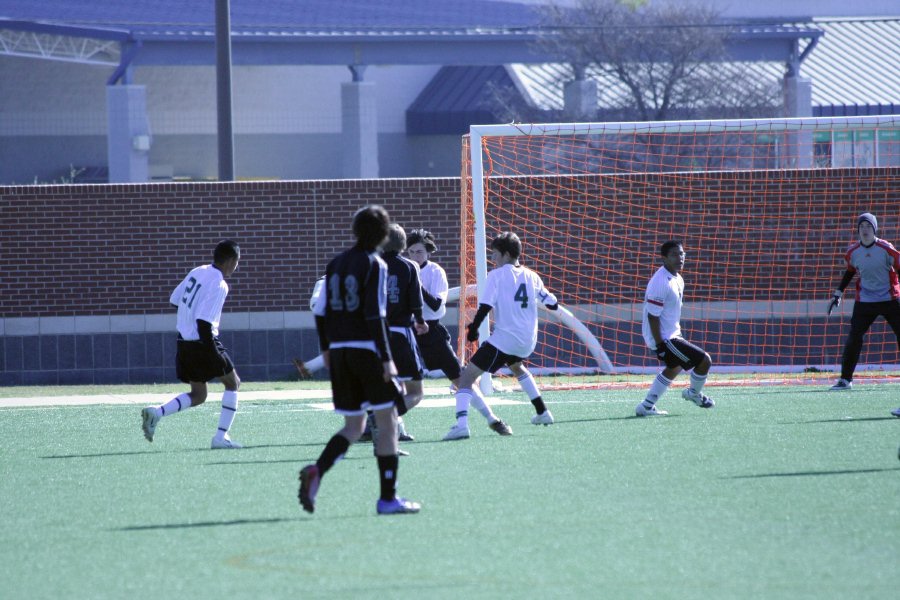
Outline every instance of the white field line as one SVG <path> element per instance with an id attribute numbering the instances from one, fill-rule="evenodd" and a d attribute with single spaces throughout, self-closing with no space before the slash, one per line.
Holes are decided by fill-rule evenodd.
<path id="1" fill-rule="evenodd" d="M 131 405 L 138 406 L 157 405 L 165 402 L 181 392 L 134 394 L 99 394 L 95 395 L 0 398 L 0 408 L 46 407 L 63 406 L 108 405 Z M 326 400 L 324 402 L 313 402 L 308 405 L 312 408 L 331 411 L 333 407 L 330 401 L 331 393 L 328 389 L 320 390 L 288 390 L 239 392 L 240 401 L 267 401 L 271 400 L 290 401 Z M 425 388 L 426 397 L 418 407 L 439 408 L 456 406 L 454 397 L 445 388 Z M 522 401 L 492 396 L 489 401 L 492 406 L 499 405 L 520 404 Z M 208 401 L 215 400 L 216 394 L 210 394 Z"/>

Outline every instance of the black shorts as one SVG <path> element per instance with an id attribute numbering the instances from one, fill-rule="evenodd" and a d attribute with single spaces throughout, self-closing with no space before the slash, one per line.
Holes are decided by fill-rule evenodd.
<path id="1" fill-rule="evenodd" d="M 391 354 L 398 371 L 398 378 L 402 381 L 422 381 L 424 374 L 424 364 L 419 352 L 416 337 L 411 328 L 404 328 L 403 332 L 397 331 L 392 328 L 389 332 L 389 337 Z"/>
<path id="2" fill-rule="evenodd" d="M 218 339 L 214 340 L 217 352 L 199 341 L 188 341 L 179 339 L 177 343 L 176 364 L 176 373 L 179 380 L 185 383 L 198 382 L 205 382 L 222 377 L 234 371 L 234 364 L 226 349 Z"/>
<path id="3" fill-rule="evenodd" d="M 420 353 L 425 365 L 428 370 L 441 370 L 449 380 L 458 379 L 461 374 L 461 367 L 457 356 L 450 341 L 450 335 L 446 328 L 437 320 L 427 321 L 429 328 L 428 333 L 416 336 Z"/>
<path id="4" fill-rule="evenodd" d="M 354 348 L 332 348 L 329 353 L 330 364 L 329 368 L 334 406 L 337 413 L 345 415 L 362 415 L 368 410 L 378 410 L 392 407 L 397 399 L 402 399 L 400 384 L 395 378 L 391 383 L 386 383 L 383 378 L 383 365 L 378 355 L 371 350 Z"/>
<path id="5" fill-rule="evenodd" d="M 706 354 L 704 350 L 682 338 L 676 337 L 665 342 L 667 350 L 665 363 L 667 367 L 671 368 L 676 366 L 680 366 L 686 370 L 694 369 L 704 358 Z"/>
<path id="6" fill-rule="evenodd" d="M 526 358 L 506 354 L 501 351 L 488 342 L 484 342 L 478 349 L 472 357 L 470 362 L 483 371 L 488 372 L 493 374 L 502 367 L 518 362 L 522 362 Z"/>

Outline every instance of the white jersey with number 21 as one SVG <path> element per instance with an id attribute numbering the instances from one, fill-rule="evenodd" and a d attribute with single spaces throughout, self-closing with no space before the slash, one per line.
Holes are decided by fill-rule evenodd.
<path id="1" fill-rule="evenodd" d="M 196 322 L 198 319 L 211 323 L 213 336 L 217 336 L 222 309 L 229 290 L 228 285 L 219 269 L 211 265 L 203 265 L 192 270 L 170 295 L 170 303 L 178 307 L 177 318 L 177 329 L 184 340 L 193 341 L 199 340 L 199 334 Z"/>
<path id="2" fill-rule="evenodd" d="M 483 296 L 478 302 L 492 306 L 493 312 L 494 330 L 487 341 L 506 354 L 523 358 L 527 358 L 535 349 L 537 342 L 538 314 L 538 303 L 553 305 L 557 303 L 556 297 L 546 289 L 540 277 L 534 272 L 524 267 L 506 264 L 491 271 L 487 277 Z"/>

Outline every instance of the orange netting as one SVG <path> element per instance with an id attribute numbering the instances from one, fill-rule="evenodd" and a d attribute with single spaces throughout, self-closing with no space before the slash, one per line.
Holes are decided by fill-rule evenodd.
<path id="1" fill-rule="evenodd" d="M 500 231 L 514 231 L 524 240 L 522 263 L 538 272 L 549 287 L 597 339 L 617 374 L 651 372 L 660 367 L 641 336 L 642 302 L 648 280 L 661 263 L 658 246 L 667 239 L 682 240 L 687 254 L 682 328 L 686 337 L 709 352 L 718 372 L 765 373 L 754 380 L 804 380 L 832 377 L 840 359 L 852 307 L 852 283 L 843 305 L 828 319 L 826 306 L 844 271 L 843 254 L 855 238 L 856 216 L 869 211 L 879 218 L 878 236 L 897 243 L 900 178 L 900 130 L 828 130 L 819 123 L 814 132 L 743 131 L 722 133 L 604 133 L 601 123 L 589 134 L 486 136 L 481 138 L 487 243 Z M 600 381 L 597 358 L 571 329 L 548 317 L 540 326 L 538 348 L 527 363 L 534 372 L 566 374 L 565 385 L 592 385 Z M 463 143 L 461 290 L 475 283 L 474 225 L 469 137 Z M 867 334 L 858 372 L 878 368 L 896 369 L 900 359 L 896 337 L 880 318 Z M 478 304 L 473 294 L 460 299 L 460 332 Z M 471 353 L 460 336 L 461 357 Z"/>

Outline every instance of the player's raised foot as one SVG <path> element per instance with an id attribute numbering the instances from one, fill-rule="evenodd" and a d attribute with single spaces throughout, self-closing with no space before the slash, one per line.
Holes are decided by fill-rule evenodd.
<path id="1" fill-rule="evenodd" d="M 891 411 L 891 414 L 896 417 L 900 418 L 900 408 L 898 408 L 896 409 Z"/>
<path id="2" fill-rule="evenodd" d="M 398 441 L 405 442 L 413 441 L 416 439 L 406 431 L 405 425 L 402 418 L 398 418 Z"/>
<path id="3" fill-rule="evenodd" d="M 443 441 L 450 441 L 466 439 L 470 439 L 470 430 L 468 426 L 460 426 L 459 424 L 455 424 L 443 438 Z"/>
<path id="4" fill-rule="evenodd" d="M 315 509 L 315 498 L 318 490 L 320 479 L 319 471 L 315 463 L 307 466 L 300 470 L 299 475 L 300 486 L 298 494 L 298 498 L 301 505 L 306 512 L 313 513 Z"/>
<path id="5" fill-rule="evenodd" d="M 840 378 L 836 383 L 829 388 L 829 391 L 841 391 L 848 390 L 852 389 L 852 382 L 844 379 Z"/>
<path id="6" fill-rule="evenodd" d="M 228 435 L 218 435 L 218 434 L 212 438 L 211 445 L 211 449 L 242 449 L 242 445 L 234 441 Z"/>
<path id="7" fill-rule="evenodd" d="M 150 442 L 153 442 L 155 431 L 155 429 L 161 418 L 156 408 L 152 407 L 147 407 L 141 410 L 142 420 L 142 427 L 145 438 Z"/>
<path id="8" fill-rule="evenodd" d="M 549 410 L 545 410 L 543 413 L 534 415 L 531 420 L 531 423 L 535 425 L 544 425 L 546 426 L 554 423 L 554 418 Z"/>
<path id="9" fill-rule="evenodd" d="M 695 392 L 689 388 L 687 388 L 682 391 L 682 397 L 686 400 L 690 401 L 702 408 L 711 408 L 715 406 L 715 402 L 710 398 L 701 392 Z"/>
<path id="10" fill-rule="evenodd" d="M 380 515 L 403 514 L 411 514 L 418 513 L 421 508 L 421 504 L 402 498 L 396 497 L 390 501 L 386 501 L 379 499 L 377 503 L 377 513 Z"/>
<path id="11" fill-rule="evenodd" d="M 511 436 L 513 433 L 512 429 L 504 422 L 501 420 L 499 420 L 489 424 L 490 428 L 497 433 L 502 436 Z"/>
<path id="12" fill-rule="evenodd" d="M 645 406 L 643 402 L 636 406 L 635 413 L 637 417 L 664 416 L 668 415 L 667 411 L 658 409 L 655 405 L 650 406 L 649 408 Z"/>

